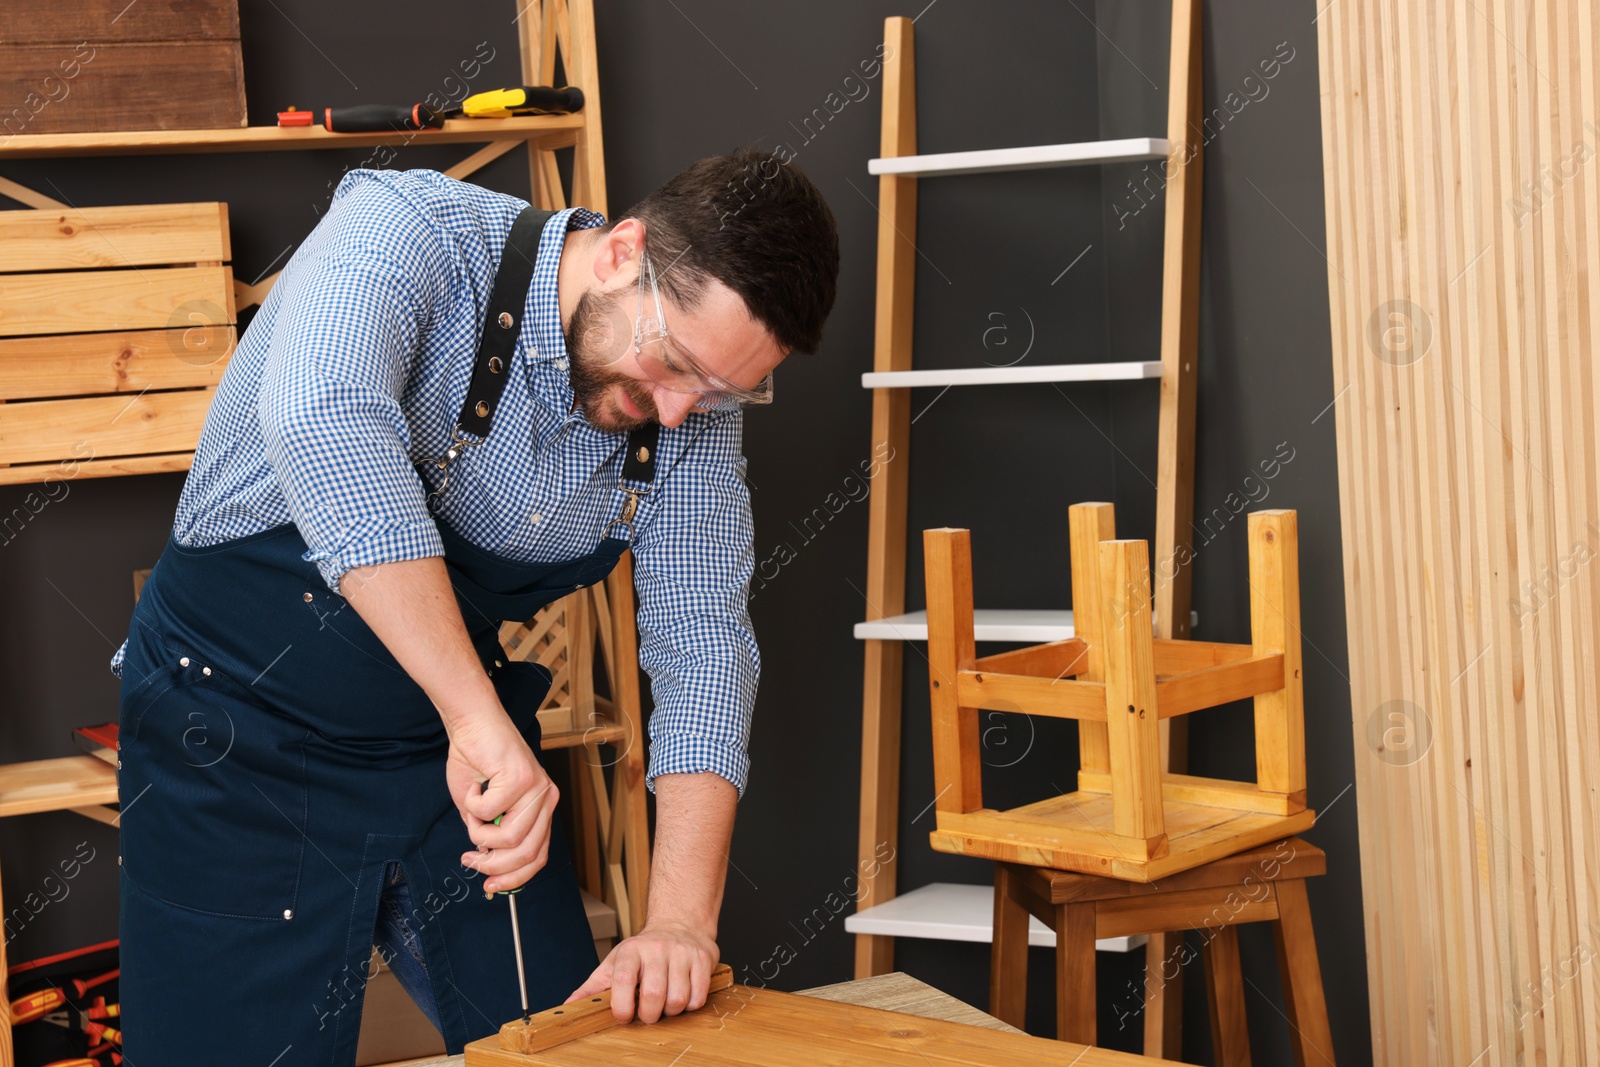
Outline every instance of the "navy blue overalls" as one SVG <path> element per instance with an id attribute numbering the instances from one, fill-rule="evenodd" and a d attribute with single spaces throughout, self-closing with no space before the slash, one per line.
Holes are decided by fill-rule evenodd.
<path id="1" fill-rule="evenodd" d="M 136 604 L 122 674 L 120 731 L 122 999 L 126 1057 L 136 1067 L 187 1067 L 226 1062 L 347 1065 L 353 1063 L 365 985 L 384 886 L 401 876 L 409 893 L 409 946 L 431 989 L 449 1052 L 521 1014 L 506 900 L 484 898 L 480 879 L 458 862 L 474 846 L 445 786 L 446 734 L 433 704 L 344 598 L 329 591 L 292 522 L 209 547 L 187 547 L 170 540 Z M 446 563 L 468 630 L 506 710 L 536 753 L 540 750 L 536 713 L 551 680 L 543 666 L 509 661 L 496 638 L 500 620 L 526 619 L 549 602 L 605 578 L 629 543 L 608 528 L 592 554 L 561 562 L 523 563 L 481 550 L 440 521 Z M 546 867 L 518 895 L 530 1004 L 536 1011 L 560 1002 L 585 980 L 597 962 L 558 814 Z M 529 209 L 517 220 L 503 253 L 459 429 L 486 436 L 519 330 L 545 213 Z M 630 437 L 622 479 L 626 519 L 654 476 L 655 424 Z"/>

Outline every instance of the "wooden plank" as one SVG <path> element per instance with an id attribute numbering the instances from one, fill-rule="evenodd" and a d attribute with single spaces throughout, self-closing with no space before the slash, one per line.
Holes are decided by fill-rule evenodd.
<path id="1" fill-rule="evenodd" d="M 1289 878 L 1309 878 L 1326 874 L 1326 856 L 1322 850 L 1296 836 L 1267 843 L 1225 856 L 1201 866 L 1169 875 L 1158 885 L 1114 880 L 1074 872 L 1032 869 L 1024 887 L 1050 905 L 1080 900 L 1098 900 L 1192 889 L 1226 887 L 1259 896 L 1258 885 Z"/>
<path id="2" fill-rule="evenodd" d="M 1163 803 L 1181 803 L 1272 814 L 1292 814 L 1305 809 L 1305 793 L 1281 794 L 1262 791 L 1253 783 L 1175 774 L 1163 774 L 1162 779 Z M 1081 772 L 1079 776 L 1080 791 L 1111 794 L 1111 782 L 1109 772 Z"/>
<path id="3" fill-rule="evenodd" d="M 229 268 L 207 266 L 53 273 L 0 274 L 0 337 L 104 331 L 165 328 L 187 322 L 185 307 L 199 308 L 207 323 L 216 318 L 234 322 L 231 272 Z"/>
<path id="4" fill-rule="evenodd" d="M 1075 637 L 1063 640 L 979 658 L 975 662 L 975 669 L 982 672 L 1029 675 L 1055 680 L 1072 677 L 1086 669 L 1090 648 L 1083 639 Z"/>
<path id="5" fill-rule="evenodd" d="M 1088 650 L 1085 668 L 1077 676 L 1083 682 L 1103 682 L 1105 677 L 1104 628 L 1098 550 L 1099 543 L 1115 537 L 1114 506 L 1109 503 L 1082 503 L 1069 507 L 1069 546 L 1075 635 L 1085 642 Z M 1099 722 L 1079 721 L 1080 766 L 1081 770 L 1110 772 L 1109 742 L 1104 720 Z"/>
<path id="6" fill-rule="evenodd" d="M 1156 639 L 1152 642 L 1157 676 L 1179 674 L 1236 661 L 1251 656 L 1254 651 L 1252 645 L 1188 640 Z"/>
<path id="7" fill-rule="evenodd" d="M 602 1032 L 619 1025 L 612 1011 L 610 989 L 580 1001 L 557 1006 L 502 1025 L 498 1035 L 500 1047 L 504 1050 L 525 1054 L 538 1053 L 578 1039 Z M 724 963 L 717 965 L 710 976 L 708 990 L 712 994 L 728 989 L 732 984 L 732 968 Z"/>
<path id="8" fill-rule="evenodd" d="M 58 461 L 83 454 L 85 445 L 93 457 L 104 457 L 193 450 L 214 393 L 213 389 L 150 393 L 130 398 L 118 396 L 20 402 L 0 405 L 0 461 L 15 463 Z"/>
<path id="9" fill-rule="evenodd" d="M 28 187 L 4 177 L 0 177 L 0 194 L 35 209 L 64 209 L 68 207 L 65 203 L 44 195 Z"/>
<path id="10" fill-rule="evenodd" d="M 90 460 L 67 459 L 50 463 L 22 464 L 0 468 L 0 485 L 31 484 L 52 481 L 188 471 L 192 465 L 193 451 Z"/>
<path id="11" fill-rule="evenodd" d="M 93 756 L 81 755 L 0 766 L 0 817 L 5 817 L 117 802 L 116 771 L 110 764 Z"/>
<path id="12" fill-rule="evenodd" d="M 600 112 L 600 91 L 592 0 L 545 0 L 549 3 L 560 3 L 566 9 L 568 32 L 562 57 L 568 83 L 579 88 L 585 94 L 584 123 L 578 129 L 573 158 L 572 202 L 603 214 L 608 214 L 604 175 L 603 136 Z"/>
<path id="13" fill-rule="evenodd" d="M 1281 689 L 1255 695 L 1255 742 L 1258 785 L 1267 792 L 1299 793 L 1306 789 L 1303 693 L 1301 676 L 1297 518 L 1293 510 L 1275 509 L 1251 513 L 1248 518 L 1251 598 L 1251 631 L 1255 654 L 1251 662 L 1282 652 Z M 1238 671 L 1237 665 L 1213 670 Z"/>
<path id="14" fill-rule="evenodd" d="M 212 202 L 0 212 L 0 272 L 187 264 L 231 259 L 227 204 Z"/>
<path id="15" fill-rule="evenodd" d="M 1106 716 L 1106 687 L 1102 683 L 1067 681 L 1021 675 L 992 673 L 968 670 L 955 673 L 955 698 L 961 707 L 1023 712 L 1036 715 L 1103 722 Z"/>
<path id="16" fill-rule="evenodd" d="M 1105 673 L 1105 692 L 1115 833 L 1132 838 L 1154 838 L 1166 833 L 1161 788 L 1160 747 L 1150 618 L 1148 545 L 1144 541 L 1103 541 L 1098 545 Z"/>
<path id="17" fill-rule="evenodd" d="M 667 1062 L 691 1049 L 688 1060 L 706 1067 L 759 1063 L 769 1067 L 815 1067 L 820 1063 L 873 1063 L 888 1067 L 925 1067 L 932 1062 L 945 1067 L 992 1067 L 1003 1064 L 1025 1064 L 1046 1067 L 1152 1067 L 1173 1061 L 1153 1061 L 1117 1052 L 862 1006 L 737 985 L 710 998 L 705 1009 L 665 1019 L 653 1025 L 618 1026 L 529 1056 L 503 1051 L 494 1037 L 468 1044 L 465 1059 L 466 1067 L 575 1067 L 597 1063 Z"/>
<path id="18" fill-rule="evenodd" d="M 924 553 L 929 625 L 928 658 L 932 701 L 935 807 L 940 813 L 973 811 L 982 808 L 981 752 L 976 707 L 961 703 L 958 676 L 976 660 L 974 652 L 970 532 L 965 530 L 935 529 L 924 532 Z"/>
<path id="19" fill-rule="evenodd" d="M 1284 654 L 1274 651 L 1217 666 L 1208 667 L 1158 680 L 1154 686 L 1160 719 L 1168 719 L 1263 694 L 1274 695 L 1281 693 L 1284 687 Z"/>
<path id="20" fill-rule="evenodd" d="M 903 653 L 900 641 L 870 640 L 864 644 L 861 785 L 858 836 L 859 904 L 884 902 L 896 894 L 897 860 L 882 861 L 885 848 L 897 859 Z M 879 464 L 869 484 L 866 620 L 898 615 L 904 612 L 909 471 L 910 391 L 898 389 L 874 391 L 869 455 Z M 875 306 L 874 371 L 909 370 L 912 361 L 917 179 L 885 177 L 879 180 Z M 916 151 L 914 40 L 911 20 L 902 16 L 885 19 L 880 151 L 885 156 L 907 155 Z M 862 934 L 856 938 L 855 978 L 880 974 L 892 968 L 892 939 Z"/>
<path id="21" fill-rule="evenodd" d="M 515 117 L 490 121 L 471 119 L 448 120 L 442 129 L 417 131 L 378 131 L 370 133 L 332 133 L 319 126 L 286 128 L 274 126 L 226 127 L 211 129 L 153 129 L 75 133 L 40 133 L 9 137 L 3 126 L 4 113 L 0 113 L 0 159 L 237 152 L 288 151 L 364 148 L 385 145 L 471 144 L 507 140 L 557 145 L 571 143 L 575 132 L 584 127 L 584 111 L 576 114 Z"/>
<path id="22" fill-rule="evenodd" d="M 894 972 L 882 976 L 815 987 L 799 991 L 804 996 L 872 1007 L 876 1009 L 959 1023 L 1009 1033 L 1024 1032 L 902 972 Z"/>
<path id="23" fill-rule="evenodd" d="M 1159 931 L 1215 930 L 1227 925 L 1274 920 L 1279 916 L 1274 896 L 1269 892 L 1259 901 L 1227 889 L 1197 889 L 1104 901 L 1096 905 L 1096 935 L 1104 938 Z"/>
<path id="24" fill-rule="evenodd" d="M 0 5 L 0 41 L 6 46 L 22 44 L 56 44 L 90 39 L 94 41 L 174 41 L 240 38 L 238 0 L 187 0 L 183 3 L 131 4 L 126 0 L 73 0 L 68 5 Z"/>
<path id="25" fill-rule="evenodd" d="M 72 334 L 0 340 L 0 399 L 11 401 L 35 398 L 124 393 L 217 386 L 236 345 L 236 328 L 230 324 L 182 329 Z"/>
<path id="26" fill-rule="evenodd" d="M 628 896 L 629 913 L 621 917 L 625 938 L 644 926 L 647 910 L 651 854 L 648 812 L 645 800 L 645 749 L 638 660 L 638 642 L 631 553 L 624 553 L 606 581 L 611 613 L 612 637 L 616 668 L 610 680 L 613 701 L 630 740 L 613 770 L 614 812 L 613 847 L 622 848 Z"/>
<path id="27" fill-rule="evenodd" d="M 0 116 L 0 137 L 119 130 L 212 129 L 247 125 L 240 44 L 237 40 L 109 43 L 96 39 L 91 43 L 0 46 L 0 98 L 11 104 Z"/>

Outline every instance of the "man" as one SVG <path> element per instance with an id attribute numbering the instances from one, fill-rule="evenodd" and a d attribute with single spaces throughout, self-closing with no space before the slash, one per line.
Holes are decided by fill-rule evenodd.
<path id="1" fill-rule="evenodd" d="M 744 151 L 698 162 L 611 224 L 580 207 L 546 216 L 518 201 L 429 172 L 355 171 L 340 184 L 330 211 L 297 252 L 241 341 L 209 411 L 166 550 L 147 582 L 114 667 L 121 675 L 122 987 L 127 1059 L 141 1067 L 204 1063 L 243 1048 L 264 1063 L 353 1063 L 368 958 L 374 944 L 453 1051 L 520 1014 L 519 980 L 534 1011 L 611 987 L 616 1016 L 646 1021 L 700 1006 L 706 997 L 734 811 L 748 768 L 746 746 L 759 662 L 746 608 L 752 537 L 741 437 L 743 405 L 771 401 L 773 371 L 790 351 L 814 351 L 835 293 L 839 251 L 833 216 L 802 173 L 772 156 Z M 597 965 L 556 809 L 557 793 L 539 763 L 536 711 L 550 679 L 538 666 L 505 662 L 497 625 L 601 579 L 627 548 L 636 558 L 641 662 L 653 680 L 650 769 L 658 816 L 647 924 Z M 506 902 L 485 895 L 516 890 L 527 968 L 517 975 Z"/>

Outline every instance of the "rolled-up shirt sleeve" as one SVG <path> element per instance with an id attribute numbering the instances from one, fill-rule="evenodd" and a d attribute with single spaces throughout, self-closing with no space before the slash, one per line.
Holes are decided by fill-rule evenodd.
<path id="1" fill-rule="evenodd" d="M 750 764 L 748 746 L 761 660 L 748 613 L 748 583 L 754 566 L 753 531 L 742 444 L 742 413 L 711 419 L 659 484 L 655 512 L 632 544 L 639 604 L 640 663 L 651 678 L 654 706 L 648 729 L 651 742 L 647 784 L 662 774 L 712 772 L 730 781 L 743 796 Z"/>
<path id="2" fill-rule="evenodd" d="M 273 292 L 280 302 L 262 382 L 258 413 L 268 461 L 278 479 L 291 514 L 323 578 L 336 593 L 342 576 L 354 568 L 444 554 L 440 535 L 426 505 L 424 487 L 410 460 L 411 434 L 400 403 L 402 389 L 430 316 L 447 301 L 451 279 L 448 255 L 438 230 L 382 179 L 343 182 L 327 218 L 297 254 Z"/>

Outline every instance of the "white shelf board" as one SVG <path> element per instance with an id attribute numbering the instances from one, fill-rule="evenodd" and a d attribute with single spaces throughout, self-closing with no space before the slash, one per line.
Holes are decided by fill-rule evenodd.
<path id="1" fill-rule="evenodd" d="M 869 175 L 922 176 L 984 173 L 1124 162 L 1165 158 L 1169 152 L 1169 141 L 1164 138 L 1129 138 L 1123 139 L 870 159 L 868 165 Z"/>
<path id="2" fill-rule="evenodd" d="M 976 609 L 974 613 L 976 637 L 978 641 L 1041 643 L 1068 639 L 1074 635 L 1071 610 L 1050 610 Z M 927 616 L 925 610 L 855 624 L 854 637 L 864 640 L 927 640 Z"/>
<path id="3" fill-rule="evenodd" d="M 851 933 L 965 942 L 991 943 L 993 934 L 993 890 L 991 886 L 932 883 L 846 917 L 845 930 Z M 1096 946 L 1099 951 L 1128 952 L 1143 946 L 1147 939 L 1143 934 L 1097 940 Z M 1056 934 L 1036 918 L 1030 916 L 1029 943 L 1031 947 L 1055 947 Z"/>
<path id="4" fill-rule="evenodd" d="M 1069 610 L 1003 609 L 980 609 L 974 609 L 975 637 L 976 641 L 1041 643 L 1068 639 L 1074 636 L 1073 613 Z M 896 640 L 927 641 L 927 618 L 925 610 L 856 623 L 853 636 L 860 640 Z M 1191 630 L 1199 626 L 1198 611 L 1191 611 Z"/>
<path id="5" fill-rule="evenodd" d="M 866 388 L 941 386 L 1160 379 L 1163 365 L 1158 361 L 1141 361 L 1052 365 L 1028 365 L 937 370 L 919 370 L 863 373 L 862 384 Z"/>

